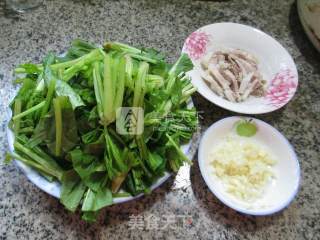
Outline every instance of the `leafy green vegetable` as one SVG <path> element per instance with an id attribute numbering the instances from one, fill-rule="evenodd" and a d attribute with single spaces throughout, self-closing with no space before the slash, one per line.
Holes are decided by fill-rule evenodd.
<path id="1" fill-rule="evenodd" d="M 88 189 L 88 190 L 84 199 L 81 210 L 84 211 L 97 211 L 104 207 L 112 204 L 112 194 L 109 188 L 105 187 L 101 189 L 100 189 L 96 192 L 92 191 L 94 190 Z"/>
<path id="2" fill-rule="evenodd" d="M 49 53 L 46 57 L 44 61 L 44 72 L 43 77 L 45 82 L 48 87 L 48 92 L 51 91 L 50 85 L 51 86 L 55 86 L 55 92 L 57 96 L 68 96 L 73 108 L 74 109 L 78 107 L 83 106 L 85 105 L 80 97 L 69 84 L 57 78 L 53 73 L 51 68 L 51 64 L 54 62 L 55 56 L 51 53 Z M 54 83 L 50 82 L 54 81 Z M 52 95 L 51 93 L 50 96 Z"/>
<path id="3" fill-rule="evenodd" d="M 195 90 L 185 73 L 193 67 L 190 60 L 184 53 L 175 64 L 167 64 L 163 54 L 151 48 L 138 48 L 116 42 L 107 42 L 102 48 L 78 39 L 74 41 L 64 57 L 58 57 L 53 53 L 48 53 L 41 64 L 26 63 L 15 69 L 16 74 L 25 74 L 16 81 L 23 84 L 10 106 L 14 113 L 9 125 L 15 134 L 14 152 L 7 155 L 6 162 L 14 158 L 30 166 L 50 181 L 59 181 L 61 185 L 60 202 L 73 213 L 77 208 L 81 208 L 83 220 L 94 222 L 100 209 L 113 203 L 113 197 L 134 196 L 141 193 L 150 193 L 152 185 L 167 172 L 177 172 L 180 166 L 186 162 L 192 164 L 181 150 L 180 145 L 190 140 L 198 124 L 196 110 L 188 107 L 188 101 Z"/>
<path id="4" fill-rule="evenodd" d="M 16 99 L 14 102 L 14 116 L 15 116 L 21 113 L 21 101 L 20 99 Z M 13 121 L 14 127 L 14 131 L 15 135 L 18 135 L 20 128 L 20 120 L 19 118 L 15 120 L 13 120 L 14 122 Z"/>
<path id="5" fill-rule="evenodd" d="M 62 175 L 62 171 L 60 167 L 56 166 L 53 165 L 44 158 L 40 156 L 30 149 L 24 146 L 17 141 L 14 143 L 14 147 L 17 153 L 20 153 L 25 155 L 29 157 L 32 161 L 36 162 L 42 166 L 44 172 L 45 172 L 55 177 L 59 180 L 61 180 Z"/>
<path id="6" fill-rule="evenodd" d="M 57 80 L 56 85 L 56 89 L 55 89 L 57 97 L 58 96 L 68 96 L 73 109 L 75 109 L 78 107 L 83 106 L 85 105 L 80 96 L 73 90 L 71 86 L 67 85 L 69 84 L 65 82 L 60 80 Z"/>
<path id="7" fill-rule="evenodd" d="M 98 158 L 92 155 L 87 154 L 83 153 L 80 149 L 76 149 L 70 152 L 69 152 L 71 160 L 73 164 L 73 167 L 78 174 L 83 180 L 87 179 L 90 175 L 100 169 L 103 164 L 104 163 L 100 162 Z"/>
<path id="8" fill-rule="evenodd" d="M 40 110 L 38 109 L 42 109 L 45 105 L 45 101 L 42 101 L 42 102 L 30 108 L 25 111 L 18 114 L 14 116 L 13 116 L 12 120 L 14 121 L 21 118 L 26 116 L 34 112 Z"/>
<path id="9" fill-rule="evenodd" d="M 41 71 L 38 67 L 37 65 L 30 63 L 24 63 L 26 64 L 22 64 L 18 67 L 25 70 L 23 71 L 28 74 L 39 74 Z M 16 70 L 16 73 L 19 73 L 19 71 L 17 72 Z"/>
<path id="10" fill-rule="evenodd" d="M 107 54 L 104 58 L 104 67 L 103 92 L 102 98 L 103 113 L 103 117 L 102 121 L 104 125 L 108 125 L 109 124 L 115 120 L 114 105 L 115 92 L 114 92 L 116 81 L 115 83 L 115 79 L 112 78 L 112 73 L 114 62 L 111 55 Z"/>
<path id="11" fill-rule="evenodd" d="M 76 39 L 72 41 L 72 44 L 71 48 L 68 49 L 67 56 L 68 59 L 72 59 L 80 57 L 89 53 L 96 48 L 96 46 L 80 39 Z"/>
<path id="12" fill-rule="evenodd" d="M 86 187 L 77 174 L 72 170 L 70 170 L 63 175 L 62 180 L 62 187 L 60 199 L 61 203 L 69 210 L 73 212 L 76 210 L 81 201 L 86 190 Z"/>
<path id="13" fill-rule="evenodd" d="M 77 126 L 75 117 L 74 112 L 70 103 L 67 97 L 58 97 L 53 100 L 54 117 L 52 118 L 52 122 L 54 119 L 54 125 L 52 124 L 47 131 L 48 135 L 46 141 L 47 141 L 49 150 L 56 156 L 61 156 L 61 154 L 67 153 L 76 146 L 79 141 L 77 130 Z"/>

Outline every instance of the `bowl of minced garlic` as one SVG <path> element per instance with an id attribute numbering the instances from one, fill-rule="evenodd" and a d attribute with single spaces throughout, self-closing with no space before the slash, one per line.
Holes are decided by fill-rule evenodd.
<path id="1" fill-rule="evenodd" d="M 238 117 L 230 117 L 221 120 L 213 124 L 204 134 L 200 142 L 198 154 L 199 167 L 202 175 L 211 192 L 226 205 L 240 212 L 252 215 L 268 215 L 279 211 L 287 207 L 297 193 L 300 180 L 300 169 L 298 160 L 293 148 L 284 136 L 277 130 L 270 125 L 258 119 Z"/>
<path id="2" fill-rule="evenodd" d="M 246 202 L 250 202 L 254 201 L 262 196 L 267 185 L 270 184 L 271 180 L 276 178 L 273 168 L 277 161 L 267 149 L 255 141 L 249 138 L 242 138 L 234 134 L 229 134 L 226 139 L 216 146 L 210 154 L 211 165 L 213 169 L 213 174 L 222 181 L 226 188 L 228 193 L 229 193 L 238 199 Z"/>

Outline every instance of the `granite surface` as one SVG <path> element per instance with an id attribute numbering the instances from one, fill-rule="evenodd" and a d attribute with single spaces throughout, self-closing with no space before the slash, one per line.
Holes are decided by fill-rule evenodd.
<path id="1" fill-rule="evenodd" d="M 320 161 L 319 157 L 320 133 L 320 57 L 307 38 L 298 19 L 295 2 L 291 0 L 285 1 L 265 0 L 203 1 L 176 0 L 172 1 L 132 0 L 109 1 L 101 0 L 94 1 L 48 0 L 40 7 L 30 12 L 18 15 L 5 11 L 0 12 L 0 152 L 1 159 L 0 174 L 0 239 L 241 239 L 320 239 Z M 5 133 L 7 118 L 4 113 L 9 100 L 15 94 L 15 89 L 11 83 L 13 67 L 20 63 L 28 61 L 37 62 L 50 50 L 60 53 L 66 49 L 73 38 L 81 38 L 102 44 L 106 39 L 115 40 L 132 44 L 155 47 L 167 53 L 168 59 L 172 61 L 177 58 L 184 40 L 191 32 L 204 25 L 223 21 L 229 21 L 243 23 L 259 28 L 277 39 L 288 50 L 295 60 L 299 73 L 299 89 L 293 100 L 284 108 L 271 114 L 259 115 L 258 118 L 268 122 L 280 130 L 294 146 L 300 159 L 302 174 L 302 181 L 298 195 L 289 207 L 283 211 L 272 216 L 262 217 L 245 216 L 236 212 L 225 206 L 214 197 L 206 186 L 199 171 L 196 156 L 192 167 L 182 169 L 177 178 L 173 177 L 153 193 L 138 200 L 110 207 L 104 210 L 96 223 L 90 225 L 81 221 L 79 213 L 68 213 L 57 200 L 37 188 L 13 165 L 3 165 L 3 159 L 8 147 Z M 203 112 L 201 121 L 202 131 L 218 119 L 236 114 L 214 106 L 196 93 L 193 99 L 198 110 Z"/>

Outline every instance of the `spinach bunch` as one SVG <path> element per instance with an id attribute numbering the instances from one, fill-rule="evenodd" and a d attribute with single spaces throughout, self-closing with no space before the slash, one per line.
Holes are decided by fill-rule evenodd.
<path id="1" fill-rule="evenodd" d="M 60 201 L 69 211 L 75 211 L 80 205 L 84 220 L 94 221 L 100 209 L 113 203 L 113 198 L 123 196 L 134 196 L 141 193 L 150 193 L 151 185 L 166 172 L 176 172 L 184 162 L 191 162 L 180 149 L 181 144 L 190 140 L 197 125 L 197 116 L 194 108 L 188 108 L 187 103 L 195 90 L 185 73 L 192 69 L 192 63 L 185 53 L 172 65 L 167 63 L 163 55 L 154 49 L 138 48 L 116 42 L 107 42 L 102 48 L 81 40 L 75 40 L 65 56 L 59 57 L 49 52 L 41 64 L 25 63 L 14 70 L 18 74 L 24 74 L 23 78 L 15 80 L 22 86 L 10 106 L 14 113 L 9 125 L 15 135 L 14 152 L 7 155 L 7 160 L 16 159 L 32 167 L 50 181 L 59 181 L 62 187 Z M 143 110 L 143 115 L 136 118 L 129 117 L 136 125 L 144 127 L 141 133 L 135 127 L 133 132 L 126 132 L 126 118 L 121 118 L 121 107 Z"/>

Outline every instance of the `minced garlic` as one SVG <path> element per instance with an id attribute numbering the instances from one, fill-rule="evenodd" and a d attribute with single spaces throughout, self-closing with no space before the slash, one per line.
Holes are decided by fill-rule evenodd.
<path id="1" fill-rule="evenodd" d="M 249 139 L 233 135 L 227 137 L 226 140 L 217 145 L 210 154 L 210 163 L 214 169 L 214 173 L 222 182 L 226 187 L 228 192 L 238 199 L 248 202 L 251 202 L 261 197 L 268 183 L 274 175 L 271 167 L 276 164 L 276 161 L 266 149 L 256 142 Z"/>

